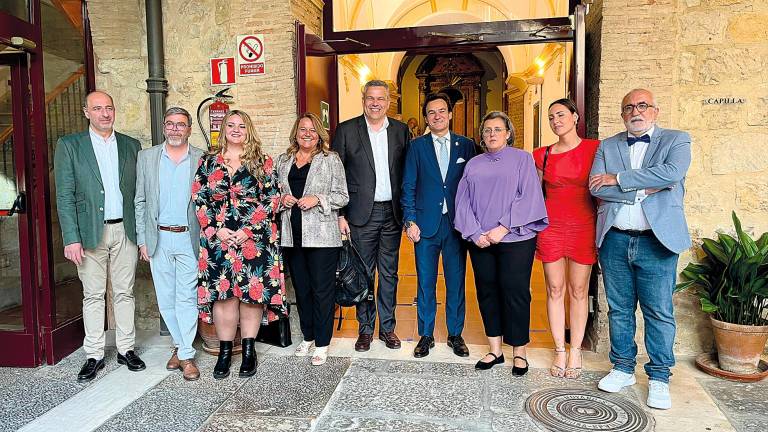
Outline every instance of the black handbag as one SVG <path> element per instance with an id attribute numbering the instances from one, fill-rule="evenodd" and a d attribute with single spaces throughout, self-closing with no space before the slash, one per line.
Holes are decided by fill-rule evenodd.
<path id="1" fill-rule="evenodd" d="M 268 323 L 262 322 L 257 335 L 256 340 L 260 342 L 280 347 L 286 347 L 292 345 L 291 332 L 289 317 L 290 311 L 290 304 L 286 304 L 287 311 L 286 315 L 280 315 L 278 319 Z"/>
<path id="2" fill-rule="evenodd" d="M 337 266 L 335 284 L 335 301 L 339 306 L 339 318 L 337 329 L 340 329 L 343 317 L 342 307 L 349 307 L 354 306 L 364 301 L 368 301 L 373 300 L 374 286 L 374 279 L 373 274 L 365 264 L 361 256 L 351 240 L 345 238 L 340 252 Z"/>

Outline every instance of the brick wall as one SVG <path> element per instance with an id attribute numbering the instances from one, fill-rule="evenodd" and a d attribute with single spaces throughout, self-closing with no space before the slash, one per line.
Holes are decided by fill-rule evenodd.
<path id="1" fill-rule="evenodd" d="M 300 19 L 311 32 L 320 33 L 321 2 L 316 0 L 234 0 L 223 3 L 210 0 L 191 1 L 181 0 L 165 0 L 163 4 L 163 22 L 166 76 L 169 86 L 167 106 L 179 105 L 187 109 L 194 115 L 199 103 L 220 89 L 209 86 L 209 58 L 236 55 L 236 35 L 262 33 L 265 39 L 266 75 L 259 77 L 237 78 L 237 84 L 230 92 L 234 97 L 233 108 L 243 109 L 251 115 L 266 152 L 274 157 L 285 149 L 296 112 L 294 32 L 294 19 Z M 150 121 L 148 96 L 146 92 L 147 64 L 146 31 L 144 2 L 136 0 L 121 2 L 90 0 L 88 4 L 91 19 L 96 66 L 96 86 L 113 95 L 117 107 L 116 129 L 137 138 L 146 146 L 150 145 Z M 158 327 L 158 315 L 148 266 L 140 264 L 136 277 L 137 327 L 151 329 Z M 205 142 L 195 120 L 191 142 L 198 147 L 205 147 Z"/>

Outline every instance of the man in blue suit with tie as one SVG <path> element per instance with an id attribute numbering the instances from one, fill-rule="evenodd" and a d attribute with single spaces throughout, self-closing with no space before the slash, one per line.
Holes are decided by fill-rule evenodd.
<path id="1" fill-rule="evenodd" d="M 639 302 L 645 324 L 645 344 L 650 360 L 644 367 L 649 379 L 648 407 L 668 410 L 671 406 L 669 387 L 670 368 L 675 362 L 673 347 L 676 330 L 672 297 L 675 285 L 678 254 L 691 246 L 683 208 L 685 176 L 691 161 L 691 141 L 688 132 L 660 128 L 655 124 L 659 109 L 651 92 L 644 89 L 634 89 L 624 97 L 621 107 L 622 117 L 627 130 L 602 141 L 595 156 L 589 183 L 593 195 L 601 200 L 598 211 L 596 240 L 609 308 L 609 324 L 611 345 L 610 358 L 614 368 L 597 385 L 602 391 L 615 392 L 636 382 L 634 374 L 637 353 L 635 311 Z"/>
<path id="2" fill-rule="evenodd" d="M 436 309 L 436 292 L 438 261 L 441 252 L 446 286 L 446 299 L 445 306 L 448 335 L 447 344 L 457 356 L 466 357 L 470 353 L 461 335 L 463 330 L 465 314 L 465 284 L 466 250 L 458 232 L 454 230 L 453 221 L 455 213 L 454 203 L 458 184 L 467 162 L 476 154 L 473 140 L 449 131 L 452 109 L 450 98 L 444 93 L 427 95 L 422 109 L 431 133 L 412 140 L 406 156 L 401 201 L 403 209 L 403 219 L 407 235 L 414 243 L 418 282 L 417 301 L 418 329 L 420 339 L 414 351 L 414 356 L 420 358 L 429 354 L 429 349 L 434 347 L 434 332 Z"/>

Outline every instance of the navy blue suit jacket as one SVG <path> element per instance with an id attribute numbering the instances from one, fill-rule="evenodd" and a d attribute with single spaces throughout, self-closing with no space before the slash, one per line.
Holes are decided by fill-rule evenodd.
<path id="1" fill-rule="evenodd" d="M 450 155 L 450 161 L 445 181 L 442 179 L 431 133 L 412 139 L 407 153 L 403 176 L 403 180 L 401 200 L 404 221 L 413 221 L 420 229 L 422 237 L 432 237 L 437 233 L 442 215 L 443 205 L 443 200 L 446 199 L 449 218 L 453 221 L 455 213 L 455 200 L 458 184 L 463 174 L 465 165 L 475 154 L 475 145 L 471 139 L 451 132 Z"/>

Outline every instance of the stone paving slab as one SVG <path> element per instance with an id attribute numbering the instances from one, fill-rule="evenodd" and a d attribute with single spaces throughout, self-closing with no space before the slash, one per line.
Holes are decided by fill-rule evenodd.
<path id="1" fill-rule="evenodd" d="M 310 419 L 319 416 L 351 362 L 348 358 L 328 357 L 327 363 L 321 367 L 312 366 L 310 357 L 261 355 L 259 359 L 258 373 L 246 382 L 226 403 L 217 413 L 222 415 L 241 416 L 273 416 Z"/>
<path id="2" fill-rule="evenodd" d="M 311 429 L 311 422 L 307 419 L 301 419 L 277 417 L 235 416 L 227 414 L 214 414 L 200 431 L 203 432 L 252 432 L 256 431 L 261 432 L 309 432 Z"/>
<path id="3" fill-rule="evenodd" d="M 320 432 L 353 431 L 388 432 L 464 432 L 471 429 L 474 430 L 475 425 L 466 422 L 454 421 L 450 423 L 441 422 L 433 420 L 421 420 L 415 421 L 396 418 L 362 418 L 351 415 L 333 414 L 321 418 L 313 431 Z"/>
<path id="4" fill-rule="evenodd" d="M 187 389 L 170 387 L 159 389 L 152 389 L 126 407 L 116 415 L 112 417 L 96 430 L 102 432 L 146 431 L 163 432 L 194 431 L 201 427 L 206 420 L 231 394 L 225 392 L 207 391 L 200 389 Z"/>
<path id="5" fill-rule="evenodd" d="M 14 378 L 6 377 L 3 381 L 0 392 L 0 431 L 13 431 L 17 430 L 81 391 L 83 387 L 74 383 L 67 383 L 48 378 L 35 378 L 19 375 Z"/>
<path id="6" fill-rule="evenodd" d="M 86 358 L 82 348 L 76 351 L 55 365 L 35 368 L 0 368 L 0 398 L 3 402 L 0 406 L 0 431 L 14 431 L 29 423 L 86 388 L 96 383 L 110 372 L 124 366 L 117 364 L 116 358 L 117 352 L 115 347 L 105 349 L 105 366 L 90 383 L 77 383 L 77 375 Z M 146 352 L 146 348 L 136 348 L 137 355 Z"/>
<path id="7" fill-rule="evenodd" d="M 735 429 L 740 432 L 763 432 L 768 431 L 768 379 L 755 383 L 741 383 L 707 377 L 699 379 L 699 382 L 716 402 L 718 406 L 725 414 Z"/>
<path id="8" fill-rule="evenodd" d="M 482 384 L 475 379 L 462 379 L 426 376 L 422 377 L 387 375 L 383 376 L 375 375 L 362 376 L 353 374 L 343 380 L 338 391 L 343 395 L 350 395 L 331 402 L 330 410 L 365 415 L 371 412 L 405 416 L 428 417 L 439 418 L 449 412 L 454 419 L 470 421 L 477 420 L 481 406 Z"/>

